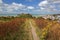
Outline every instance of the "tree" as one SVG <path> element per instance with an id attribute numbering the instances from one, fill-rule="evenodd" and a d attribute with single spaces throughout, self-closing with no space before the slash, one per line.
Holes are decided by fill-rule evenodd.
<path id="1" fill-rule="evenodd" d="M 21 18 L 32 18 L 32 15 L 30 14 L 25 14 L 24 13 L 16 15 Z"/>

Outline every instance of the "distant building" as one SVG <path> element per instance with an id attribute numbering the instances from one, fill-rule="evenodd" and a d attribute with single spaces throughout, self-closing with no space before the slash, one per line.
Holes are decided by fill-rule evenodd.
<path id="1" fill-rule="evenodd" d="M 54 20 L 56 18 L 54 16 L 50 15 L 46 15 L 42 17 L 45 19 L 49 19 L 47 18 Z"/>
<path id="2" fill-rule="evenodd" d="M 52 15 L 48 15 L 42 16 L 44 19 L 48 19 L 48 18 L 53 20 L 57 19 L 60 20 L 60 14 L 56 14 Z"/>

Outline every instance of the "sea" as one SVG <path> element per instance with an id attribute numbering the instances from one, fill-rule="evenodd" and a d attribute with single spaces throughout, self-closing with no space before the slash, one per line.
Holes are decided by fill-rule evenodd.
<path id="1" fill-rule="evenodd" d="M 17 16 L 17 14 L 0 14 L 0 16 Z"/>
<path id="2" fill-rule="evenodd" d="M 17 16 L 19 14 L 0 14 L 0 16 Z M 31 14 L 32 16 L 36 16 L 36 17 L 40 16 L 44 16 L 45 15 L 37 14 Z"/>

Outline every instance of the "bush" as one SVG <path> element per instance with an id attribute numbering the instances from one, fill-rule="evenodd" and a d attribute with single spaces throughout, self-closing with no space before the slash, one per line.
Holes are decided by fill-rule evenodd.
<path id="1" fill-rule="evenodd" d="M 30 14 L 22 14 L 24 13 L 16 15 L 21 18 L 32 18 L 32 15 Z"/>
<path id="2" fill-rule="evenodd" d="M 20 28 L 22 24 L 23 24 L 25 19 L 16 18 L 8 22 L 0 22 L 0 40 L 14 40 L 15 39 L 16 40 L 19 34 L 20 37 L 20 35 L 19 31 L 21 31 Z"/>

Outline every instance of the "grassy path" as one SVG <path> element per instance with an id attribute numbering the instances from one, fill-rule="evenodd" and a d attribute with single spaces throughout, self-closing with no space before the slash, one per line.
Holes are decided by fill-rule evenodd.
<path id="1" fill-rule="evenodd" d="M 36 29 L 34 25 L 35 25 L 34 22 L 34 20 L 29 20 L 29 24 L 31 25 L 29 25 L 31 28 L 32 35 L 34 40 L 39 40 L 39 38 L 36 33 Z"/>

